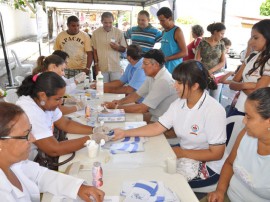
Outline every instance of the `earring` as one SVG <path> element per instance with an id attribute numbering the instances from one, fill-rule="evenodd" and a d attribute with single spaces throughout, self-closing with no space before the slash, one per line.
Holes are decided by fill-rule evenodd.
<path id="1" fill-rule="evenodd" d="M 45 105 L 45 101 L 43 99 L 41 102 L 40 100 L 40 105 L 43 106 Z"/>

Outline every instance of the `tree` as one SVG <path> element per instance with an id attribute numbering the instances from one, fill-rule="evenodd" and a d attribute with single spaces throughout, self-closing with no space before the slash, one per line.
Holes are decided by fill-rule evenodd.
<path id="1" fill-rule="evenodd" d="M 267 0 L 261 4 L 260 9 L 260 15 L 266 16 L 270 16 L 270 0 Z"/>

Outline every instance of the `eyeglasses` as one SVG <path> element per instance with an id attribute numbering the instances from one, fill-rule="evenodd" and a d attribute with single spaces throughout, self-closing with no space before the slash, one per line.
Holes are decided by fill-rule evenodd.
<path id="1" fill-rule="evenodd" d="M 26 135 L 22 136 L 0 136 L 1 141 L 2 140 L 11 139 L 16 139 L 25 140 L 29 141 L 30 139 L 30 133 L 32 130 L 32 125 L 29 127 L 31 128 L 26 131 Z"/>

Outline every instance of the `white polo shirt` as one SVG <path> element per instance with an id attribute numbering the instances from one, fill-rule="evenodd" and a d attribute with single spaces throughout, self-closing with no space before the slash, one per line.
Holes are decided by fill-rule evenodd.
<path id="1" fill-rule="evenodd" d="M 257 83 L 260 78 L 261 78 L 260 71 L 261 68 L 259 68 L 252 73 L 251 75 L 247 75 L 248 72 L 252 69 L 254 64 L 258 58 L 261 53 L 260 51 L 259 53 L 252 58 L 246 65 L 243 71 L 242 76 L 242 82 L 252 82 Z M 245 112 L 244 105 L 247 98 L 247 95 L 242 91 L 240 91 L 240 94 L 238 98 L 237 102 L 235 106 L 239 112 Z M 270 76 L 270 60 L 268 60 L 265 64 L 263 74 L 263 76 Z M 270 85 L 269 83 L 268 86 Z"/>
<path id="2" fill-rule="evenodd" d="M 75 82 L 74 77 L 70 78 L 69 79 L 63 76 L 62 75 L 62 79 L 66 82 L 66 89 L 65 93 L 67 94 L 71 94 L 76 88 L 77 86 Z"/>
<path id="3" fill-rule="evenodd" d="M 226 114 L 224 108 L 213 98 L 205 91 L 202 95 L 200 99 L 192 109 L 189 109 L 186 102 L 186 99 L 181 99 L 179 98 L 172 103 L 167 111 L 159 118 L 159 122 L 165 127 L 169 129 L 173 127 L 177 136 L 180 137 L 179 143 L 182 149 L 193 150 L 197 150 L 208 149 L 210 145 L 220 145 L 226 143 Z M 223 164 L 225 159 L 225 155 L 221 160 L 215 161 L 207 162 L 207 166 L 217 173 L 220 173 Z"/>
<path id="4" fill-rule="evenodd" d="M 21 96 L 16 103 L 18 105 L 23 109 L 28 117 L 30 122 L 32 125 L 32 133 L 36 140 L 38 140 L 53 136 L 53 124 L 62 117 L 62 113 L 57 107 L 55 111 L 43 111 L 34 101 L 30 96 Z M 37 147 L 33 144 L 32 143 L 29 158 L 30 160 L 34 160 L 35 157 L 37 153 Z"/>

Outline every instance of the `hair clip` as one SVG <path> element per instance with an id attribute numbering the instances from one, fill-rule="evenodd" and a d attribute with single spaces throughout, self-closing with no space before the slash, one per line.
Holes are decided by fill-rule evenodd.
<path id="1" fill-rule="evenodd" d="M 39 74 L 35 74 L 32 78 L 32 81 L 35 82 L 36 82 L 36 81 L 38 77 L 41 73 L 37 73 Z"/>
<path id="2" fill-rule="evenodd" d="M 203 67 L 202 63 L 201 63 L 197 61 L 196 60 L 197 67 L 202 71 L 203 71 Z"/>

